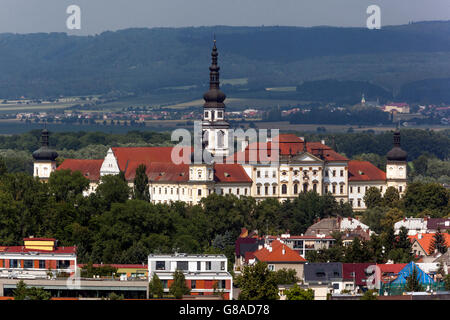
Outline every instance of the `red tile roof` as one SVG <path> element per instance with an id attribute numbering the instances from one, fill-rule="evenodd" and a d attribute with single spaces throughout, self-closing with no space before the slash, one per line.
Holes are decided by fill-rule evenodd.
<path id="1" fill-rule="evenodd" d="M 386 173 L 367 161 L 362 161 L 352 160 L 348 162 L 349 181 L 386 181 Z"/>
<path id="2" fill-rule="evenodd" d="M 78 171 L 82 173 L 84 177 L 85 177 L 91 181 L 98 181 L 100 178 L 100 169 L 102 164 L 104 160 L 102 159 L 88 160 L 90 159 L 65 159 L 60 166 L 58 166 L 57 170 L 64 170 L 68 169 L 72 171 Z"/>
<path id="3" fill-rule="evenodd" d="M 214 178 L 216 182 L 220 182 L 225 183 L 223 182 L 234 183 L 251 183 L 252 181 L 243 168 L 240 164 L 214 164 Z"/>
<path id="4" fill-rule="evenodd" d="M 380 270 L 381 273 L 391 273 L 396 274 L 400 272 L 407 264 L 405 263 L 401 263 L 397 264 L 377 264 L 377 266 Z"/>
<path id="5" fill-rule="evenodd" d="M 290 248 L 285 244 L 275 239 L 271 244 L 272 250 L 271 252 L 265 247 L 253 253 L 257 260 L 264 262 L 292 262 L 303 263 L 307 261 L 302 257 L 295 251 Z M 283 252 L 284 249 L 284 254 Z"/>
<path id="6" fill-rule="evenodd" d="M 420 245 L 428 254 L 432 254 L 434 252 L 430 251 L 430 246 L 433 240 L 435 233 L 425 233 L 427 234 L 422 233 L 421 235 L 421 239 L 419 239 L 419 233 L 413 236 L 408 236 L 408 237 L 411 241 L 412 242 L 416 240 Z M 445 240 L 447 247 L 450 246 L 450 234 L 446 233 L 442 233 L 443 236 Z"/>
<path id="7" fill-rule="evenodd" d="M 171 163 L 154 162 L 147 166 L 147 174 L 150 182 L 163 182 L 165 181 L 170 182 L 183 182 L 189 180 L 189 165 L 183 164 L 175 165 Z"/>
<path id="8" fill-rule="evenodd" d="M 257 161 L 259 162 L 278 161 L 278 155 L 286 156 L 289 155 L 295 155 L 304 151 L 304 141 L 294 135 L 280 135 L 278 138 L 278 146 L 276 146 L 276 137 L 274 138 L 274 142 L 258 142 L 252 143 L 243 151 L 239 151 L 227 158 L 237 162 L 242 161 L 246 163 Z M 319 142 L 306 142 L 306 151 L 311 154 L 317 157 L 323 157 L 324 160 L 329 161 L 348 161 L 348 159 L 333 150 L 329 147 Z M 278 151 L 274 156 L 272 153 L 272 146 Z M 260 154 L 260 150 L 268 150 L 261 155 Z"/>
<path id="9" fill-rule="evenodd" d="M 119 167 L 122 171 L 126 172 L 127 163 L 132 160 L 135 161 L 142 161 L 147 163 L 151 162 L 168 163 L 172 163 L 172 151 L 175 147 L 113 147 L 112 150 L 118 162 Z M 190 147 L 186 147 L 179 154 L 183 155 L 185 151 L 189 152 L 189 160 L 192 148 Z"/>
<path id="10" fill-rule="evenodd" d="M 26 249 L 25 246 L 0 246 L 0 253 L 20 253 L 37 252 L 42 253 L 63 254 L 75 254 L 76 252 L 76 246 L 64 247 L 57 247 L 53 250 L 48 250 L 30 249 Z"/>

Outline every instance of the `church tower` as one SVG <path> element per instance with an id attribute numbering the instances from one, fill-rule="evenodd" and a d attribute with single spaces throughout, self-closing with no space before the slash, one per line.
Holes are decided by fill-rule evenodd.
<path id="1" fill-rule="evenodd" d="M 224 102 L 226 95 L 220 90 L 219 83 L 219 72 L 220 68 L 218 65 L 218 51 L 216 45 L 216 41 L 214 38 L 214 45 L 212 51 L 212 63 L 210 67 L 210 83 L 209 90 L 205 93 L 203 97 L 205 101 L 203 108 L 202 135 L 202 143 L 206 149 L 214 156 L 227 156 L 229 152 L 228 140 L 229 132 L 229 124 L 225 119 L 225 106 Z"/>
<path id="2" fill-rule="evenodd" d="M 41 134 L 41 146 L 38 150 L 34 151 L 32 155 L 34 159 L 34 167 L 33 176 L 38 177 L 42 180 L 47 181 L 51 173 L 56 170 L 56 159 L 58 156 L 57 152 L 49 148 L 49 131 L 45 128 Z"/>
<path id="3" fill-rule="evenodd" d="M 387 154 L 386 174 L 387 182 L 388 187 L 392 186 L 396 188 L 401 195 L 405 192 L 407 181 L 407 152 L 400 148 L 400 132 L 398 127 L 394 133 L 393 140 L 393 147 Z"/>

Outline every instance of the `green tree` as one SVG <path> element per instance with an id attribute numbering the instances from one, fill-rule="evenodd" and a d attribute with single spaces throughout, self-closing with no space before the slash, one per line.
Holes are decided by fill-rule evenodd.
<path id="1" fill-rule="evenodd" d="M 152 278 L 149 284 L 149 294 L 151 298 L 155 297 L 156 296 L 158 298 L 162 298 L 164 293 L 163 285 L 160 279 L 156 273 L 155 273 Z"/>
<path id="2" fill-rule="evenodd" d="M 381 220 L 380 222 L 382 227 L 385 229 L 393 227 L 395 223 L 401 220 L 405 217 L 405 215 L 403 211 L 397 208 L 392 208 L 387 211 L 385 215 Z"/>
<path id="3" fill-rule="evenodd" d="M 311 289 L 303 289 L 299 286 L 297 284 L 293 284 L 295 285 L 291 288 L 285 291 L 285 293 L 287 300 L 314 300 L 314 291 Z"/>
<path id="4" fill-rule="evenodd" d="M 289 269 L 283 268 L 274 272 L 274 276 L 278 285 L 283 284 L 293 284 L 298 282 L 300 278 L 298 278 L 295 270 L 293 269 Z"/>
<path id="5" fill-rule="evenodd" d="M 51 173 L 48 182 L 49 190 L 51 194 L 55 196 L 56 201 L 69 201 L 73 199 L 78 195 L 81 195 L 83 191 L 87 190 L 89 186 L 89 181 L 81 172 L 77 171 L 72 172 L 72 171 L 68 169 L 66 170 L 57 170 Z"/>
<path id="6" fill-rule="evenodd" d="M 15 300 L 50 300 L 51 296 L 51 294 L 43 289 L 34 287 L 28 288 L 24 281 L 20 280 L 16 285 L 16 289 L 14 290 L 13 291 L 13 295 Z"/>
<path id="7" fill-rule="evenodd" d="M 444 236 L 441 232 L 439 228 L 436 233 L 434 235 L 429 247 L 428 252 L 432 253 L 436 250 L 442 254 L 445 254 L 447 251 L 448 246 L 446 243 L 445 237 Z"/>
<path id="8" fill-rule="evenodd" d="M 408 292 L 417 292 L 424 291 L 424 289 L 419 280 L 419 277 L 417 269 L 414 265 L 413 268 L 413 269 L 410 275 L 407 277 L 406 282 L 405 290 Z"/>
<path id="9" fill-rule="evenodd" d="M 445 290 L 450 291 L 450 274 L 447 274 L 444 279 L 445 286 Z"/>
<path id="10" fill-rule="evenodd" d="M 108 300 L 123 300 L 124 298 L 123 294 L 121 294 L 119 295 L 114 292 L 111 292 L 108 297 Z"/>
<path id="11" fill-rule="evenodd" d="M 125 180 L 122 175 L 106 175 L 101 177 L 101 182 L 97 188 L 96 193 L 106 204 L 108 209 L 112 203 L 122 203 L 129 199 L 130 188 Z"/>
<path id="12" fill-rule="evenodd" d="M 178 270 L 176 270 L 173 275 L 173 281 L 169 289 L 170 294 L 171 294 L 177 299 L 181 299 L 183 295 L 186 295 L 190 293 L 190 289 L 186 286 L 186 282 L 185 277 L 182 271 Z"/>
<path id="13" fill-rule="evenodd" d="M 274 277 L 272 272 L 268 270 L 266 262 L 258 262 L 254 265 L 245 267 L 241 275 L 237 279 L 237 283 L 241 291 L 238 298 L 240 300 L 275 300 L 279 299 L 278 288 L 275 277 Z"/>
<path id="14" fill-rule="evenodd" d="M 146 167 L 144 164 L 140 164 L 136 170 L 134 181 L 133 196 L 134 199 L 142 200 L 146 201 L 150 201 L 150 197 L 148 183 L 148 177 L 146 173 Z"/>
<path id="15" fill-rule="evenodd" d="M 365 202 L 367 208 L 371 209 L 382 205 L 383 201 L 381 193 L 378 187 L 370 187 L 366 192 L 364 196 L 364 204 Z"/>
<path id="16" fill-rule="evenodd" d="M 27 296 L 28 290 L 27 286 L 23 280 L 20 280 L 16 285 L 16 289 L 13 290 L 13 295 L 15 300 L 25 300 Z"/>
<path id="17" fill-rule="evenodd" d="M 361 296 L 360 300 L 377 300 L 377 291 L 375 290 L 366 290 L 368 291 L 364 292 L 363 296 Z"/>
<path id="18" fill-rule="evenodd" d="M 400 196 L 399 192 L 395 187 L 391 186 L 387 188 L 383 196 L 383 202 L 384 206 L 389 207 L 391 208 L 396 207 L 399 205 Z"/>

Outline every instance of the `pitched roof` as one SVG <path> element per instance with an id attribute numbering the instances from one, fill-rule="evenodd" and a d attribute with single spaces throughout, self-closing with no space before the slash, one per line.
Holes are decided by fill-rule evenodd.
<path id="1" fill-rule="evenodd" d="M 398 264 L 377 264 L 377 267 L 380 269 L 381 273 L 390 273 L 397 274 L 408 264 L 404 263 L 400 263 Z"/>
<path id="2" fill-rule="evenodd" d="M 418 234 L 412 236 L 408 236 L 408 237 L 412 242 L 417 241 L 422 248 L 429 254 L 430 254 L 434 253 L 430 251 L 430 246 L 433 240 L 435 233 L 430 233 L 422 234 L 424 233 Z M 450 246 L 450 234 L 446 233 L 442 233 L 443 236 L 445 240 L 447 247 Z"/>
<path id="3" fill-rule="evenodd" d="M 371 276 L 366 273 L 366 269 L 371 265 L 374 265 L 374 263 L 344 263 L 342 264 L 343 268 L 343 280 L 354 280 L 356 284 L 357 285 L 361 286 L 366 285 L 366 281 L 369 276 Z"/>
<path id="4" fill-rule="evenodd" d="M 173 163 L 172 158 L 172 152 L 175 147 L 115 147 L 111 148 L 118 162 L 120 170 L 125 172 L 127 168 L 127 164 L 131 161 L 134 161 L 150 163 L 156 162 L 161 163 Z M 185 150 L 189 152 L 189 160 L 192 147 L 186 147 L 181 150 L 179 154 L 184 155 Z"/>
<path id="5" fill-rule="evenodd" d="M 307 261 L 302 257 L 295 251 L 290 248 L 285 244 L 275 239 L 271 244 L 272 250 L 270 251 L 265 247 L 253 253 L 257 260 L 264 262 L 291 262 L 303 263 Z"/>
<path id="6" fill-rule="evenodd" d="M 250 162 L 277 161 L 279 156 L 283 156 L 296 155 L 302 153 L 304 150 L 304 141 L 293 135 L 279 135 L 278 147 L 275 142 L 257 142 L 249 144 L 244 151 L 239 151 L 228 157 L 236 162 L 242 161 L 246 163 Z M 333 150 L 329 147 L 319 142 L 306 142 L 306 151 L 316 157 L 328 161 L 348 161 L 348 159 Z M 277 150 L 276 154 L 272 154 L 272 147 Z M 267 152 L 260 152 L 262 150 L 267 150 Z"/>
<path id="7" fill-rule="evenodd" d="M 100 178 L 100 169 L 102 164 L 104 160 L 102 159 L 97 159 L 93 160 L 89 159 L 65 159 L 58 167 L 56 170 L 66 170 L 68 169 L 72 171 L 78 171 L 82 173 L 84 177 L 85 177 L 91 181 L 98 181 Z"/>
<path id="8" fill-rule="evenodd" d="M 218 182 L 240 183 L 245 182 L 251 183 L 252 181 L 243 168 L 240 164 L 214 164 L 214 179 Z"/>
<path id="9" fill-rule="evenodd" d="M 349 181 L 386 181 L 386 173 L 367 161 L 362 161 L 352 160 L 348 162 Z"/>

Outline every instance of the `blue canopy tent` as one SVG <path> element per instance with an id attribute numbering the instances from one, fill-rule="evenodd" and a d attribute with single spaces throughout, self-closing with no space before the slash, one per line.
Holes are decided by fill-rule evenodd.
<path id="1" fill-rule="evenodd" d="M 414 268 L 416 268 L 419 282 L 423 285 L 427 285 L 434 284 L 434 280 L 426 273 L 417 266 L 414 262 L 410 262 L 398 273 L 398 277 L 393 281 L 392 280 L 391 284 L 396 284 L 403 285 L 407 283 L 407 277 L 409 277 L 412 273 Z"/>

